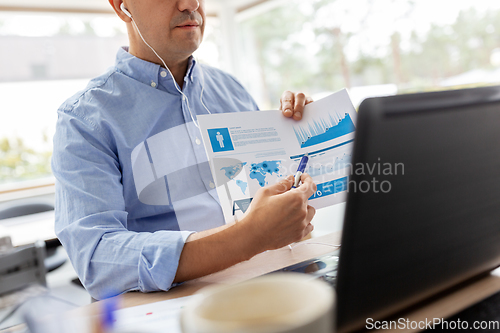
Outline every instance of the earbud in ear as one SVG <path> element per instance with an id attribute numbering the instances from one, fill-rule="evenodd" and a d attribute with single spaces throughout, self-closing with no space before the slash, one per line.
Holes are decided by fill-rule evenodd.
<path id="1" fill-rule="evenodd" d="M 126 9 L 123 2 L 122 2 L 120 6 L 120 8 L 125 15 L 126 15 L 130 18 L 132 18 L 132 16 L 130 12 Z"/>

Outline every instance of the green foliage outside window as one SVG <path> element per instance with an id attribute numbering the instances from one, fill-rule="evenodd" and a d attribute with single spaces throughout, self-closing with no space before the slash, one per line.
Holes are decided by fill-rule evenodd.
<path id="1" fill-rule="evenodd" d="M 454 22 L 445 24 L 431 24 L 426 31 L 416 30 L 423 24 L 414 18 L 419 2 L 410 0 L 386 0 L 393 5 L 402 8 L 400 16 L 390 17 L 390 6 L 384 11 L 376 7 L 377 2 L 370 0 L 351 1 L 333 0 L 292 0 L 286 6 L 277 8 L 244 22 L 244 28 L 252 32 L 262 72 L 262 80 L 267 92 L 266 101 L 274 108 L 283 90 L 303 91 L 309 94 L 359 86 L 387 84 L 396 84 L 399 93 L 445 89 L 439 81 L 473 70 L 493 71 L 500 63 L 492 61 L 492 55 L 496 53 L 500 59 L 500 9 L 481 12 L 473 8 L 462 10 Z M 394 24 L 394 30 L 386 35 L 386 42 L 369 48 L 355 45 L 365 43 L 370 31 L 376 29 L 372 19 L 378 15 L 383 20 L 384 16 Z M 398 26 L 414 26 L 413 31 L 404 35 L 398 30 Z M 488 82 L 476 82 L 472 86 L 492 84 Z M 311 10 L 299 10 L 302 6 L 308 6 Z M 345 29 L 350 25 L 355 25 L 357 29 Z"/>
<path id="2" fill-rule="evenodd" d="M 26 146 L 21 138 L 10 139 L 4 138 L 0 140 L 0 183 L 12 182 L 14 180 L 18 181 L 32 179 L 49 176 L 51 175 L 50 164 L 51 152 L 38 152 Z"/>

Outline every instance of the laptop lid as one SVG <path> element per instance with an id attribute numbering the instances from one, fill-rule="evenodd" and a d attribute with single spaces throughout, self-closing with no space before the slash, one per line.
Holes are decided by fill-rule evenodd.
<path id="1" fill-rule="evenodd" d="M 368 99 L 360 105 L 343 231 L 337 280 L 338 309 L 337 322 L 341 331 L 365 326 L 367 319 L 385 317 L 441 291 L 500 265 L 500 87 L 483 88 L 405 95 Z"/>

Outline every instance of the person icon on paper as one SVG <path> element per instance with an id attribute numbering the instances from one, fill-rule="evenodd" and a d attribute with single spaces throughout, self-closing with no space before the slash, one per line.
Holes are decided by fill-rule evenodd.
<path id="1" fill-rule="evenodd" d="M 217 132 L 216 138 L 219 143 L 220 147 L 220 148 L 224 148 L 224 142 L 223 144 L 224 139 L 223 135 L 220 134 L 220 132 Z"/>
<path id="2" fill-rule="evenodd" d="M 207 130 L 211 147 L 214 152 L 223 152 L 230 151 L 234 150 L 233 144 L 231 138 L 228 128 L 212 128 Z"/>

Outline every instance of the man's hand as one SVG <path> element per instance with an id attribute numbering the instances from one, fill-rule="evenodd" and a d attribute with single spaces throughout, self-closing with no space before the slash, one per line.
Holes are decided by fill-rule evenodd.
<path id="1" fill-rule="evenodd" d="M 313 226 L 310 222 L 315 214 L 315 209 L 308 205 L 308 198 L 312 196 L 316 190 L 316 186 L 309 175 L 303 174 L 301 177 L 302 184 L 297 188 L 291 190 L 294 180 L 293 175 L 273 185 L 260 189 L 255 196 L 248 213 L 241 222 L 246 223 L 250 233 L 248 236 L 258 243 L 261 251 L 280 248 L 294 242 L 298 241 L 308 234 L 313 230 Z"/>
<path id="2" fill-rule="evenodd" d="M 280 110 L 282 110 L 284 116 L 289 118 L 293 116 L 293 119 L 298 120 L 302 119 L 302 117 L 304 110 L 304 106 L 314 101 L 311 99 L 313 98 L 305 96 L 306 95 L 302 93 L 294 93 L 289 91 L 285 91 L 282 95 L 280 101 Z"/>
<path id="3" fill-rule="evenodd" d="M 302 183 L 298 188 L 292 189 L 294 178 L 290 176 L 276 184 L 260 189 L 255 196 L 247 213 L 238 223 L 234 223 L 209 231 L 190 236 L 190 241 L 185 243 L 180 258 L 174 282 L 185 281 L 216 272 L 248 259 L 261 252 L 272 249 L 277 249 L 299 240 L 310 233 L 313 229 L 311 222 L 316 210 L 308 204 L 308 199 L 316 190 L 316 186 L 309 175 L 302 174 L 301 179 Z"/>

